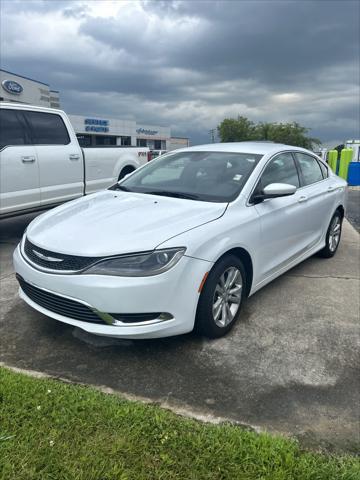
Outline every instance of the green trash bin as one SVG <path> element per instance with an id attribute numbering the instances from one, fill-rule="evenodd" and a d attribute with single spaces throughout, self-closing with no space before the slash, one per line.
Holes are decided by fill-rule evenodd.
<path id="1" fill-rule="evenodd" d="M 328 163 L 333 172 L 336 173 L 337 169 L 338 153 L 338 151 L 336 150 L 329 150 L 328 155 L 328 159 L 327 157 Z"/>
<path id="2" fill-rule="evenodd" d="M 339 166 L 339 170 L 338 175 L 345 180 L 347 180 L 348 174 L 348 170 L 350 162 L 352 161 L 353 151 L 352 149 L 343 149 L 341 152 Z"/>

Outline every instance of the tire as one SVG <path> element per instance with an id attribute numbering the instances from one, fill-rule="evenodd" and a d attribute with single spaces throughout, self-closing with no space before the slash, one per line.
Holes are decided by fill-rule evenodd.
<path id="1" fill-rule="evenodd" d="M 201 292 L 198 304 L 195 322 L 195 332 L 209 338 L 218 338 L 226 334 L 231 330 L 239 316 L 246 289 L 246 273 L 242 262 L 235 255 L 227 255 L 220 259 L 213 267 L 208 276 Z M 230 284 L 230 288 L 225 288 L 230 275 L 234 276 L 233 280 Z M 229 293 L 233 290 L 233 296 Z M 217 312 L 220 307 L 220 313 Z M 234 299 L 234 303 L 230 301 Z"/>
<path id="2" fill-rule="evenodd" d="M 323 258 L 330 258 L 334 256 L 338 248 L 340 242 L 342 229 L 342 222 L 343 218 L 340 212 L 336 211 L 331 220 L 326 234 L 326 244 L 324 248 L 319 251 L 319 256 Z"/>
<path id="3" fill-rule="evenodd" d="M 125 166 L 121 171 L 118 180 L 120 180 L 124 178 L 127 175 L 131 173 L 135 170 L 135 168 L 131 166 Z"/>

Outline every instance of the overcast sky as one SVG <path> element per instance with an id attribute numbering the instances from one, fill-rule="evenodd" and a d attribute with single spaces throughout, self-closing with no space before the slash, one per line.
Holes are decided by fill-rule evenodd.
<path id="1" fill-rule="evenodd" d="M 54 90 L 59 90 L 62 108 L 68 113 L 134 119 L 139 123 L 171 125 L 173 135 L 190 137 L 193 143 L 209 142 L 208 130 L 217 126 L 223 118 L 244 115 L 255 121 L 296 121 L 312 129 L 311 134 L 320 138 L 325 143 L 339 143 L 346 138 L 359 138 L 359 84 L 360 64 L 359 1 L 296 0 L 266 1 L 113 1 L 1 0 L 1 68 L 48 83 Z"/>

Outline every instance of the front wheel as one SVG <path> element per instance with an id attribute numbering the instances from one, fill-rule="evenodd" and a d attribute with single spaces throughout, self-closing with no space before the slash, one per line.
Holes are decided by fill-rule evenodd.
<path id="1" fill-rule="evenodd" d="M 336 211 L 331 220 L 327 231 L 326 238 L 326 244 L 324 248 L 319 252 L 319 255 L 324 258 L 330 258 L 334 256 L 338 248 L 340 241 L 342 229 L 342 217 L 340 213 Z"/>
<path id="2" fill-rule="evenodd" d="M 246 277 L 245 270 L 241 261 L 233 255 L 228 255 L 218 261 L 210 272 L 200 295 L 195 322 L 195 330 L 196 332 L 209 338 L 217 338 L 222 336 L 229 332 L 239 317 L 240 309 L 246 290 Z"/>

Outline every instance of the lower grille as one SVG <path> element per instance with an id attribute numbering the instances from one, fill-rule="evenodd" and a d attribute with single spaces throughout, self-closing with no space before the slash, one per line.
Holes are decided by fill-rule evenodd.
<path id="1" fill-rule="evenodd" d="M 77 301 L 60 296 L 37 287 L 27 282 L 18 274 L 15 275 L 23 292 L 33 301 L 38 305 L 52 312 L 69 318 L 86 322 L 96 323 L 109 325 L 104 321 L 89 307 Z M 113 313 L 107 314 L 115 319 L 127 324 L 136 323 L 145 323 L 156 319 L 163 315 L 165 320 L 173 318 L 170 314 L 166 314 L 159 312 L 154 312 L 150 313 Z"/>
<path id="2" fill-rule="evenodd" d="M 94 313 L 92 309 L 81 303 L 43 290 L 25 281 L 18 273 L 16 276 L 21 288 L 30 299 L 40 306 L 54 313 L 73 319 L 88 322 L 104 324 L 104 323 L 96 313 Z"/>

